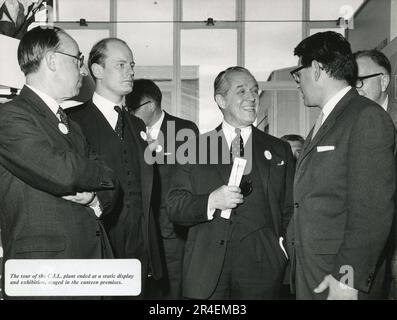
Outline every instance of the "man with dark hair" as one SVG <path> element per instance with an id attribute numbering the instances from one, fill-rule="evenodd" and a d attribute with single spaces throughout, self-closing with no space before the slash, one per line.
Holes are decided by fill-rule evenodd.
<path id="1" fill-rule="evenodd" d="M 92 149 L 103 157 L 108 164 L 115 172 L 121 183 L 123 196 L 115 213 L 105 221 L 105 226 L 109 232 L 109 236 L 116 258 L 127 259 L 135 258 L 141 260 L 142 270 L 142 282 L 143 292 L 140 296 L 144 296 L 146 280 L 149 275 L 153 275 L 156 279 L 161 277 L 162 271 L 156 227 L 150 203 L 152 190 L 153 176 L 153 167 L 144 161 L 144 153 L 147 143 L 141 137 L 140 132 L 145 131 L 144 123 L 124 110 L 123 102 L 124 96 L 133 90 L 134 62 L 132 51 L 124 41 L 116 38 L 106 38 L 95 44 L 90 52 L 88 65 L 95 81 L 96 88 L 92 99 L 80 107 L 70 109 L 70 115 L 81 127 Z"/>
<path id="2" fill-rule="evenodd" d="M 20 66 L 26 77 L 26 84 L 18 97 L 0 107 L 0 174 L 1 178 L 0 191 L 1 202 L 0 213 L 0 225 L 5 262 L 9 259 L 68 259 L 109 258 L 113 257 L 109 242 L 99 217 L 111 210 L 113 191 L 101 191 L 115 188 L 115 179 L 113 173 L 103 162 L 93 158 L 89 159 L 88 146 L 79 126 L 68 118 L 59 103 L 78 94 L 83 76 L 86 72 L 78 45 L 67 33 L 58 28 L 48 28 L 38 27 L 29 31 L 22 39 L 18 48 L 18 58 Z"/>
<path id="3" fill-rule="evenodd" d="M 182 264 L 184 247 L 184 243 L 186 239 L 186 229 L 180 226 L 174 225 L 169 219 L 166 206 L 166 198 L 169 188 L 172 175 L 175 165 L 175 161 L 168 159 L 174 157 L 180 145 L 186 141 L 176 141 L 177 134 L 184 130 L 191 130 L 196 137 L 199 134 L 198 129 L 193 122 L 172 116 L 163 110 L 161 106 L 162 98 L 162 94 L 158 86 L 152 81 L 148 79 L 136 79 L 134 83 L 133 91 L 126 96 L 126 105 L 132 113 L 143 120 L 146 126 L 146 135 L 152 149 L 156 153 L 156 159 L 159 159 L 155 166 L 154 180 L 152 198 L 152 205 L 157 219 L 159 223 L 162 239 L 162 250 L 164 255 L 166 267 L 166 274 L 162 280 L 152 282 L 150 298 L 159 299 L 180 299 L 182 287 Z"/>
<path id="4" fill-rule="evenodd" d="M 168 209 L 171 220 L 182 225 L 190 226 L 186 243 L 183 270 L 183 295 L 188 298 L 201 299 L 279 299 L 287 259 L 282 247 L 281 242 L 293 210 L 292 201 L 292 185 L 294 166 L 291 150 L 288 144 L 253 127 L 259 100 L 257 81 L 247 69 L 240 67 L 229 67 L 217 76 L 214 85 L 214 98 L 224 117 L 223 123 L 214 130 L 198 138 L 200 152 L 197 156 L 201 163 L 178 165 L 173 179 L 168 197 Z M 231 161 L 237 173 L 242 174 L 241 184 L 234 179 L 228 183 L 232 168 Z M 217 154 L 218 162 L 210 162 Z M 247 162 L 244 172 L 240 165 Z M 205 145 L 208 140 L 216 142 Z M 203 158 L 201 152 L 206 153 Z"/>
<path id="5" fill-rule="evenodd" d="M 394 126 L 389 116 L 379 105 L 357 93 L 356 89 L 350 86 L 356 83 L 356 70 L 354 58 L 347 40 L 337 33 L 329 31 L 315 34 L 303 40 L 295 49 L 295 53 L 299 58 L 300 67 L 291 72 L 302 94 L 306 106 L 320 108 L 320 113 L 315 125 L 309 134 L 297 163 L 294 188 L 295 213 L 288 228 L 287 240 L 292 263 L 292 278 L 295 280 L 297 299 L 361 299 L 381 297 L 385 270 L 385 260 L 384 249 L 390 230 L 394 212 L 395 181 L 394 146 Z"/>
<path id="6" fill-rule="evenodd" d="M 356 86 L 358 93 L 374 101 L 390 114 L 395 125 L 397 128 L 397 106 L 392 103 L 388 96 L 387 91 L 391 78 L 391 65 L 387 57 L 381 52 L 375 49 L 369 50 L 359 51 L 354 54 L 358 67 L 358 78 Z"/>
<path id="7" fill-rule="evenodd" d="M 304 142 L 304 138 L 302 136 L 294 134 L 289 134 L 281 137 L 280 139 L 285 141 L 289 143 L 291 147 L 292 152 L 295 159 L 296 161 L 299 157 L 300 153 L 301 153 Z"/>

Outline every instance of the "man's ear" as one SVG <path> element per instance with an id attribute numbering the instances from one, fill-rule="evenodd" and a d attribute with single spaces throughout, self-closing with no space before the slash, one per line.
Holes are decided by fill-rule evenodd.
<path id="1" fill-rule="evenodd" d="M 315 81 L 319 81 L 318 80 L 320 77 L 321 71 L 321 67 L 319 63 L 315 60 L 313 60 L 312 63 L 313 76 Z"/>
<path id="2" fill-rule="evenodd" d="M 47 67 L 52 71 L 54 72 L 56 71 L 56 67 L 55 54 L 54 52 L 49 51 L 45 54 L 43 63 L 46 63 Z"/>
<path id="3" fill-rule="evenodd" d="M 381 90 L 382 92 L 386 92 L 387 89 L 390 82 L 390 76 L 387 74 L 385 74 L 381 76 Z"/>
<path id="4" fill-rule="evenodd" d="M 226 104 L 225 99 L 221 94 L 217 94 L 216 96 L 215 94 L 215 100 L 218 105 L 221 109 L 225 109 L 226 108 Z"/>
<path id="5" fill-rule="evenodd" d="M 94 78 L 98 79 L 102 79 L 103 77 L 103 71 L 104 67 L 99 64 L 95 63 L 94 62 L 91 66 L 92 73 L 94 77 Z"/>

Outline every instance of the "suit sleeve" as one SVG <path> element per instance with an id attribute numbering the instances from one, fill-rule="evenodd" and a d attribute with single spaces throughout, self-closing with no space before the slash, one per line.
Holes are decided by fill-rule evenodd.
<path id="1" fill-rule="evenodd" d="M 188 226 L 190 226 L 208 221 L 207 212 L 207 207 L 209 194 L 198 195 L 194 193 L 191 177 L 193 165 L 189 164 L 184 165 L 175 165 L 174 174 L 172 178 L 170 188 L 167 199 L 167 208 L 169 217 L 171 221 L 177 224 Z"/>
<path id="2" fill-rule="evenodd" d="M 347 221 L 345 226 L 340 226 L 345 229 L 343 241 L 337 256 L 333 276 L 339 281 L 349 271 L 353 281 L 348 284 L 361 291 L 368 292 L 375 273 L 376 267 L 388 237 L 392 223 L 394 211 L 394 199 L 396 179 L 395 170 L 395 160 L 393 152 L 394 146 L 394 126 L 386 112 L 376 108 L 367 108 L 362 111 L 352 129 L 347 156 L 348 169 L 347 180 Z M 349 280 L 347 277 L 342 280 Z"/>
<path id="3" fill-rule="evenodd" d="M 292 154 L 292 150 L 287 142 L 285 143 L 286 155 L 286 172 L 285 181 L 284 198 L 282 217 L 282 226 L 281 235 L 285 240 L 286 235 L 286 231 L 289 223 L 292 217 L 294 212 L 293 201 L 293 189 L 295 169 L 295 161 Z"/>
<path id="4" fill-rule="evenodd" d="M 0 113 L 0 164 L 12 174 L 32 187 L 57 196 L 67 195 L 85 191 L 95 191 L 114 188 L 113 172 L 100 161 L 92 160 L 77 152 L 57 147 L 39 125 L 33 117 L 24 110 L 11 103 L 1 108 Z"/>

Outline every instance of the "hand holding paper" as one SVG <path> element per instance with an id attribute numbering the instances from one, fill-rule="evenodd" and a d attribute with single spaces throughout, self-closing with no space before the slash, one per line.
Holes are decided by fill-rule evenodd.
<path id="1" fill-rule="evenodd" d="M 247 161 L 247 160 L 242 158 L 236 157 L 234 160 L 232 170 L 229 179 L 228 186 L 239 186 L 244 172 Z M 227 209 L 223 210 L 222 209 L 221 216 L 222 217 L 226 219 L 230 219 L 232 208 Z M 241 203 L 243 202 L 242 200 Z"/>

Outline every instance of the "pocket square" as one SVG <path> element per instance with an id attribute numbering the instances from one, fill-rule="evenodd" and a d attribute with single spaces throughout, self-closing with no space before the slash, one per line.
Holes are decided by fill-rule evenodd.
<path id="1" fill-rule="evenodd" d="M 284 161 L 282 159 L 278 164 L 277 162 L 277 166 L 283 166 L 284 165 Z"/>
<path id="2" fill-rule="evenodd" d="M 335 146 L 317 146 L 317 152 L 320 152 L 331 151 L 335 150 Z"/>

